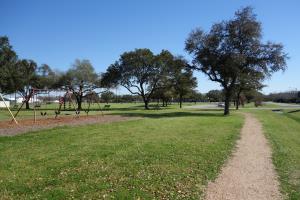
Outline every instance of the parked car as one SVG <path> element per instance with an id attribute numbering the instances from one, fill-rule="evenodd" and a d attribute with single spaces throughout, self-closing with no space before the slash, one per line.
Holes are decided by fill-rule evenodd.
<path id="1" fill-rule="evenodd" d="M 219 102 L 217 106 L 220 107 L 225 107 L 225 104 L 222 102 L 220 102 L 220 104 Z"/>

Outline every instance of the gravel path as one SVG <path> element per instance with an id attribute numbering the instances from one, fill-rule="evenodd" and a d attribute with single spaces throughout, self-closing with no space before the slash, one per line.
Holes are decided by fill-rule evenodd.
<path id="1" fill-rule="evenodd" d="M 279 185 L 271 158 L 271 150 L 266 139 L 263 134 L 260 122 L 250 114 L 245 114 L 245 123 L 241 132 L 241 137 L 237 144 L 236 150 L 223 168 L 220 175 L 215 181 L 208 184 L 206 191 L 205 199 L 210 200 L 219 200 L 223 199 L 230 200 L 276 200 L 281 199 L 281 195 L 279 191 Z"/>

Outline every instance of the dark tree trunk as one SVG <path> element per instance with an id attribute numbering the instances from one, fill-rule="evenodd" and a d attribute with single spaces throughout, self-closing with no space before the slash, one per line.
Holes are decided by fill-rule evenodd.
<path id="1" fill-rule="evenodd" d="M 26 101 L 26 110 L 30 109 L 29 101 Z"/>
<path id="2" fill-rule="evenodd" d="M 236 105 L 236 110 L 240 109 L 239 108 L 239 100 L 236 100 L 236 104 L 235 107 Z"/>
<path id="3" fill-rule="evenodd" d="M 145 95 L 142 95 L 142 98 L 144 102 L 144 108 L 147 110 L 149 110 L 149 106 L 148 105 L 149 102 L 148 97 L 147 99 Z"/>
<path id="4" fill-rule="evenodd" d="M 237 94 L 236 101 L 236 110 L 240 109 L 239 108 L 240 100 L 240 96 L 241 92 L 240 90 Z"/>
<path id="5" fill-rule="evenodd" d="M 77 110 L 81 110 L 82 108 L 82 101 L 80 97 L 77 103 L 78 104 L 77 109 Z"/>
<path id="6" fill-rule="evenodd" d="M 144 100 L 144 104 L 146 104 L 144 106 L 146 110 L 149 110 L 148 102 L 149 104 L 148 100 Z"/>
<path id="7" fill-rule="evenodd" d="M 230 113 L 229 109 L 230 103 L 230 98 L 231 96 L 229 91 L 225 91 L 225 104 L 224 111 L 224 115 L 229 115 Z"/>
<path id="8" fill-rule="evenodd" d="M 182 98 L 181 94 L 179 98 L 180 108 L 182 108 Z"/>

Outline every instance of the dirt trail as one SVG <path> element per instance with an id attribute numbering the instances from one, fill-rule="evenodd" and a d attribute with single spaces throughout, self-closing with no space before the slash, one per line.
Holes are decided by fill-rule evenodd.
<path id="1" fill-rule="evenodd" d="M 65 125 L 70 126 L 74 126 L 92 124 L 101 124 L 113 122 L 122 121 L 132 120 L 139 119 L 136 117 L 126 117 L 115 115 L 105 115 L 103 116 L 92 115 L 88 116 L 81 116 L 78 118 L 70 116 L 71 117 L 60 117 L 56 119 L 52 118 L 48 118 L 38 119 L 35 124 L 32 119 L 27 119 L 19 120 L 19 126 L 14 123 L 10 121 L 0 121 L 0 136 L 11 136 L 26 133 L 31 131 L 35 131 L 43 129 L 47 129 Z"/>
<path id="2" fill-rule="evenodd" d="M 210 200 L 219 200 L 223 199 L 230 200 L 277 200 L 282 198 L 279 189 L 279 185 L 271 158 L 271 149 L 267 141 L 262 132 L 262 127 L 259 121 L 250 114 L 245 114 L 245 123 L 242 129 L 241 136 L 237 143 L 237 147 L 233 155 L 224 166 L 218 178 L 214 182 L 210 182 L 206 190 L 205 199 Z"/>

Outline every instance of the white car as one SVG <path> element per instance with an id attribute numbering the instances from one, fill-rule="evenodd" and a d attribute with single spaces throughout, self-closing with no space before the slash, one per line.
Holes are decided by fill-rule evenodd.
<path id="1" fill-rule="evenodd" d="M 220 107 L 225 107 L 225 104 L 221 102 L 220 103 L 219 102 L 217 106 Z"/>

